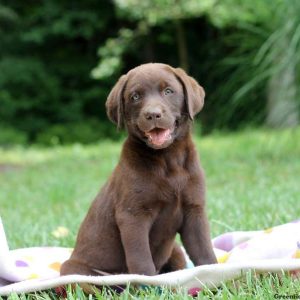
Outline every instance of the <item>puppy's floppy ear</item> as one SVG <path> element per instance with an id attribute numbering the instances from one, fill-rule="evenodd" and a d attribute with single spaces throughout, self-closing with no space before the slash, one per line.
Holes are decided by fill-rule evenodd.
<path id="1" fill-rule="evenodd" d="M 106 111 L 108 116 L 111 121 L 117 125 L 118 129 L 122 128 L 124 124 L 124 111 L 123 94 L 127 81 L 127 75 L 122 75 L 109 94 L 106 103 Z"/>
<path id="2" fill-rule="evenodd" d="M 198 83 L 195 79 L 187 75 L 185 71 L 183 69 L 179 68 L 172 69 L 174 70 L 175 76 L 176 76 L 182 84 L 183 86 L 185 97 L 185 102 L 187 111 L 190 119 L 193 120 L 194 116 L 201 111 L 202 108 L 204 104 L 204 100 L 205 94 L 204 90 Z"/>

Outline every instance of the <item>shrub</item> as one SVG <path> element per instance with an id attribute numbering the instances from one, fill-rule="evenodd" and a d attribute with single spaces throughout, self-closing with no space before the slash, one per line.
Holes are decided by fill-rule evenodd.
<path id="1" fill-rule="evenodd" d="M 27 142 L 27 137 L 26 133 L 23 132 L 8 126 L 0 125 L 0 145 L 3 146 L 8 146 L 16 144 L 26 144 Z"/>
<path id="2" fill-rule="evenodd" d="M 123 134 L 122 132 L 118 132 L 116 128 L 110 124 L 106 123 L 102 123 L 94 119 L 93 119 L 86 122 L 82 122 L 62 124 L 56 124 L 50 127 L 38 134 L 36 138 L 36 142 L 40 144 L 49 145 L 65 144 L 78 143 L 86 144 L 90 143 L 109 137 L 113 139 L 120 139 Z"/>

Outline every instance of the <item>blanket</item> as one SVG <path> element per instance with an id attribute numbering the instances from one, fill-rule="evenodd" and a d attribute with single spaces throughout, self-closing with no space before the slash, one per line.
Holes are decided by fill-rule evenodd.
<path id="1" fill-rule="evenodd" d="M 219 264 L 194 267 L 186 253 L 187 269 L 154 276 L 148 276 L 132 274 L 127 274 L 103 276 L 87 276 L 77 275 L 59 276 L 60 265 L 71 256 L 72 249 L 60 247 L 37 247 L 9 250 L 2 222 L 0 217 L 0 296 L 8 295 L 13 292 L 20 293 L 34 292 L 62 286 L 73 283 L 84 283 L 113 286 L 131 284 L 149 285 L 153 286 L 182 287 L 189 289 L 191 293 L 204 287 L 213 288 L 220 286 L 222 282 L 238 278 L 244 275 L 247 271 L 252 270 L 259 272 L 275 272 L 290 271 L 292 275 L 300 271 L 300 219 L 289 223 L 264 230 L 256 231 L 241 231 L 226 233 L 211 240 Z"/>

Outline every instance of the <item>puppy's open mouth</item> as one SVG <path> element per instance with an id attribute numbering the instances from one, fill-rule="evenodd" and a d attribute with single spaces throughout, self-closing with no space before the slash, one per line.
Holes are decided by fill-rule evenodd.
<path id="1" fill-rule="evenodd" d="M 164 144 L 164 143 L 172 138 L 171 135 L 173 131 L 174 130 L 168 129 L 159 128 L 155 128 L 150 131 L 146 132 L 145 133 L 146 137 L 148 138 L 149 142 L 156 146 L 160 146 Z"/>

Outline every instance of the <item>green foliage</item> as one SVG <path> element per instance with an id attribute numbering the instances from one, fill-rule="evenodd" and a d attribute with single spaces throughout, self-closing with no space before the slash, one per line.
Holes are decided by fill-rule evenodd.
<path id="1" fill-rule="evenodd" d="M 267 0 L 254 0 L 250 1 L 238 0 L 224 0 L 220 1 L 216 0 L 204 0 L 200 1 L 196 0 L 146 0 L 142 1 L 134 0 L 114 0 L 121 16 L 135 20 L 144 20 L 151 26 L 157 25 L 169 20 L 199 18 L 199 16 L 206 15 L 209 17 L 213 24 L 219 27 L 224 27 L 234 24 L 236 25 L 254 23 L 269 20 L 275 7 L 284 1 L 280 0 L 274 0 L 271 6 Z"/>
<path id="2" fill-rule="evenodd" d="M 220 82 L 219 88 L 209 93 L 213 101 L 208 104 L 208 114 L 212 113 L 212 107 L 217 107 L 214 111 L 214 117 L 209 124 L 208 130 L 217 127 L 237 128 L 243 126 L 266 123 L 274 127 L 287 126 L 297 126 L 299 122 L 300 107 L 299 96 L 299 54 L 300 49 L 299 18 L 300 12 L 299 1 L 285 1 L 279 0 L 273 1 L 271 6 L 268 1 L 250 1 L 227 0 L 219 3 L 214 11 L 208 12 L 212 22 L 223 30 L 218 43 L 225 47 L 227 55 L 223 58 L 217 58 L 214 79 Z M 210 120 L 210 115 L 205 117 Z"/>
<path id="3" fill-rule="evenodd" d="M 0 61 L 0 99 L 1 103 L 0 118 L 3 122 L 9 123 L 17 128 L 33 134 L 38 129 L 45 128 L 47 124 L 46 118 L 48 114 L 53 114 L 58 106 L 59 96 L 59 83 L 57 79 L 48 72 L 44 64 L 39 60 L 32 58 L 7 57 Z"/>
<path id="4" fill-rule="evenodd" d="M 9 146 L 19 144 L 26 144 L 27 142 L 27 137 L 26 133 L 18 130 L 12 127 L 10 127 L 3 125 L 0 124 L 0 145 L 3 146 Z"/>
<path id="5" fill-rule="evenodd" d="M 122 137 L 122 133 L 117 131 L 118 130 L 107 123 L 102 123 L 94 119 L 88 121 L 82 122 L 73 123 L 69 123 L 62 125 L 54 125 L 49 127 L 44 131 L 38 134 L 37 133 L 36 142 L 40 144 L 47 145 L 70 144 L 75 142 L 83 144 L 93 143 L 94 142 L 109 137 L 114 140 L 118 140 Z"/>
<path id="6" fill-rule="evenodd" d="M 207 11 L 211 10 L 215 4 L 216 0 L 204 0 L 200 1 L 196 0 L 190 0 L 186 1 L 182 0 L 147 0 L 143 1 L 133 0 L 114 0 L 119 10 L 120 15 L 125 16 L 134 20 L 144 20 L 151 26 L 157 25 L 169 20 L 173 21 L 175 19 L 198 17 L 203 14 Z"/>
<path id="7" fill-rule="evenodd" d="M 65 124 L 77 122 L 83 123 L 88 119 L 106 119 L 104 103 L 110 87 L 110 83 L 100 85 L 90 77 L 90 72 L 94 65 L 98 43 L 104 42 L 110 33 L 107 29 L 114 20 L 113 6 L 107 1 L 87 0 L 84 4 L 77 1 L 71 3 L 67 1 L 26 2 L 12 1 L 0 8 L 0 38 L 1 42 L 0 53 L 0 119 L 2 123 L 11 126 L 26 133 L 30 142 L 35 141 L 38 135 L 48 130 L 54 124 Z M 11 30 L 7 31 L 8 25 L 1 16 L 7 11 L 15 16 L 15 21 L 9 24 Z M 82 133 L 87 132 L 83 128 Z"/>
<path id="8" fill-rule="evenodd" d="M 2 31 L 8 28 L 18 20 L 18 17 L 16 13 L 11 9 L 10 8 L 0 4 L 0 33 L 2 33 Z"/>
<path id="9" fill-rule="evenodd" d="M 124 65 L 122 62 L 122 56 L 128 49 L 138 34 L 130 29 L 121 29 L 117 37 L 115 38 L 109 38 L 103 46 L 99 48 L 98 53 L 100 57 L 100 62 L 97 67 L 92 70 L 92 74 L 93 78 L 97 79 L 101 79 L 108 78 L 113 75 L 118 74 Z"/>
<path id="10" fill-rule="evenodd" d="M 106 78 L 116 73 L 118 74 L 124 65 L 122 62 L 122 58 L 127 53 L 132 51 L 132 45 L 136 47 L 140 38 L 144 40 L 147 39 L 151 28 L 155 26 L 164 26 L 165 23 L 170 21 L 174 24 L 177 19 L 185 19 L 203 15 L 205 11 L 211 9 L 214 1 L 208 0 L 200 1 L 194 0 L 184 1 L 170 0 L 164 1 L 158 0 L 152 1 L 148 0 L 144 1 L 132 0 L 115 0 L 115 1 L 120 17 L 130 20 L 135 23 L 135 29 L 123 28 L 121 29 L 115 38 L 108 39 L 105 45 L 100 47 L 98 53 L 100 61 L 97 67 L 92 71 L 93 78 L 100 79 Z"/>
<path id="11" fill-rule="evenodd" d="M 52 136 L 58 136 L 61 143 L 72 142 L 67 136 L 84 141 L 103 137 L 83 127 L 92 120 L 100 121 L 104 128 L 111 126 L 106 116 L 104 103 L 111 87 L 122 73 L 141 63 L 157 61 L 183 67 L 203 85 L 206 91 L 206 104 L 201 116 L 201 129 L 205 133 L 218 129 L 236 129 L 265 123 L 275 111 L 283 111 L 279 120 L 295 120 L 287 124 L 298 124 L 300 116 L 299 107 L 299 63 L 300 39 L 299 18 L 300 12 L 299 1 L 269 0 L 244 1 L 240 0 L 187 0 L 161 0 L 149 1 L 125 0 L 49 1 L 39 2 L 10 0 L 0 5 L 0 122 L 26 134 L 28 142 L 41 141 L 49 145 Z M 81 124 L 83 137 L 70 133 L 74 123 Z M 281 91 L 276 98 L 274 85 Z M 102 130 L 109 136 L 113 130 Z M 280 99 L 289 99 L 286 106 Z M 280 105 L 274 110 L 276 100 Z M 100 60 L 97 66 L 97 54 Z"/>
<path id="12" fill-rule="evenodd" d="M 268 35 L 265 29 L 251 25 L 242 25 L 237 32 L 234 27 L 227 29 L 226 35 L 220 35 L 220 49 L 217 48 L 213 74 L 209 78 L 208 84 L 209 88 L 213 87 L 215 82 L 219 83 L 215 88 L 208 90 L 207 94 L 210 101 L 206 101 L 207 119 L 206 130 L 211 130 L 215 128 L 222 128 L 235 129 L 243 127 L 259 125 L 263 123 L 266 115 L 266 102 L 265 98 L 267 78 L 259 72 L 259 70 L 254 63 L 257 53 L 259 45 L 262 45 Z M 221 49 L 227 49 L 228 53 L 225 57 L 220 56 Z M 211 66 L 208 62 L 205 67 L 208 73 Z"/>
<path id="13" fill-rule="evenodd" d="M 274 11 L 279 4 L 285 0 L 273 0 L 271 4 L 268 0 L 254 0 L 250 1 L 238 0 L 223 0 L 221 1 L 210 1 L 211 3 L 214 2 L 212 6 L 206 11 L 209 17 L 213 24 L 221 28 L 233 26 L 238 28 L 243 25 L 267 23 L 272 19 Z"/>
<path id="14" fill-rule="evenodd" d="M 267 116 L 266 93 L 266 86 L 271 73 L 262 66 L 258 66 L 256 62 L 258 51 L 264 44 L 274 26 L 269 25 L 269 21 L 282 5 L 282 0 L 275 0 L 272 6 L 266 1 L 256 0 L 252 1 L 228 0 L 220 2 L 211 0 L 205 1 L 177 1 L 173 0 L 163 1 L 145 1 L 141 2 L 134 0 L 115 0 L 120 16 L 134 23 L 134 29 L 122 29 L 131 34 L 125 35 L 121 30 L 117 37 L 107 41 L 107 43 L 99 49 L 100 63 L 94 70 L 93 74 L 95 78 L 102 79 L 115 74 L 119 74 L 124 65 L 122 58 L 134 51 L 131 47 L 134 43 L 136 53 L 142 47 L 139 43 L 139 39 L 146 40 L 150 35 L 152 52 L 159 52 L 158 43 L 164 39 L 165 51 L 170 53 L 174 47 L 180 47 L 179 42 L 173 39 L 178 33 L 177 21 L 181 20 L 181 28 L 185 28 L 183 39 L 192 42 L 193 49 L 189 48 L 189 57 L 179 63 L 186 68 L 189 63 L 186 59 L 196 59 L 192 65 L 192 73 L 204 86 L 209 98 L 205 108 L 203 119 L 205 132 L 218 128 L 227 128 L 232 129 L 252 125 L 262 124 Z M 198 35 L 191 37 L 190 31 L 197 29 L 196 20 L 201 16 L 207 16 L 212 24 L 203 23 Z M 203 31 L 211 31 L 211 24 L 217 27 L 212 34 L 215 38 L 202 34 Z M 163 34 L 157 34 L 157 41 L 150 32 L 157 31 L 157 27 L 165 29 Z M 186 26 L 182 21 L 192 23 Z M 167 62 L 173 64 L 169 56 Z M 181 40 L 181 47 L 188 47 L 183 44 Z M 168 46 L 167 40 L 171 40 Z M 198 51 L 193 51 L 194 47 Z M 200 68 L 196 65 L 200 63 Z"/>

